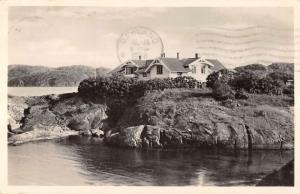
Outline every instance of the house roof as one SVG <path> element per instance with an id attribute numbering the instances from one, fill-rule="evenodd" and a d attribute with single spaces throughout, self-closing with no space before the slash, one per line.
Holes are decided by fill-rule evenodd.
<path id="1" fill-rule="evenodd" d="M 167 66 L 168 69 L 172 72 L 189 72 L 192 71 L 188 68 L 185 68 L 190 64 L 197 60 L 197 58 L 193 58 L 181 59 L 173 58 L 172 58 L 161 57 L 156 59 L 162 60 L 161 61 L 162 63 Z M 147 70 L 149 66 L 155 59 L 149 59 L 147 60 L 131 60 L 133 63 L 138 66 L 136 73 L 143 73 Z M 213 65 L 212 69 L 213 71 L 217 71 L 222 69 L 226 69 L 224 65 L 219 61 L 216 59 L 205 59 L 205 60 Z M 111 73 L 116 72 L 122 71 L 122 66 L 126 65 L 124 63 L 111 71 Z M 127 65 L 132 66 L 133 64 L 129 64 Z"/>
<path id="2" fill-rule="evenodd" d="M 226 68 L 221 62 L 216 59 L 206 59 L 206 60 L 214 65 L 212 68 L 213 71 L 218 71 L 222 69 L 226 69 Z"/>
<path id="3" fill-rule="evenodd" d="M 133 62 L 139 67 L 141 67 L 145 65 L 147 60 L 132 60 L 132 62 Z"/>
<path id="4" fill-rule="evenodd" d="M 160 59 L 162 62 L 163 63 L 168 67 L 171 72 L 189 72 L 189 69 L 185 68 L 184 67 L 182 61 L 176 58 L 168 58 L 162 57 L 164 58 L 160 58 Z"/>
<path id="5" fill-rule="evenodd" d="M 186 67 L 191 63 L 192 63 L 198 59 L 196 58 L 188 58 L 186 59 L 181 59 L 181 61 L 184 67 Z"/>
<path id="6" fill-rule="evenodd" d="M 144 66 L 140 66 L 138 70 L 135 72 L 140 73 L 144 73 L 148 66 L 152 63 L 153 59 L 149 60 L 145 60 L 144 64 L 142 65 Z"/>

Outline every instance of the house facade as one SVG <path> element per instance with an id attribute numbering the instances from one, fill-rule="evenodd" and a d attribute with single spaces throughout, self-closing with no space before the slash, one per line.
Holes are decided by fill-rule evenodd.
<path id="1" fill-rule="evenodd" d="M 165 54 L 162 54 L 161 56 L 154 59 L 144 60 L 138 59 L 140 60 L 129 60 L 123 63 L 112 71 L 111 73 L 120 73 L 127 77 L 135 77 L 141 80 L 147 80 L 157 78 L 175 78 L 181 76 L 190 76 L 194 78 L 200 82 L 205 82 L 208 75 L 212 73 L 213 71 L 217 71 L 221 69 L 226 69 L 218 60 L 214 59 L 206 59 L 199 57 L 196 53 L 194 58 L 179 59 L 179 53 L 177 53 L 177 58 L 171 58 L 165 57 Z"/>

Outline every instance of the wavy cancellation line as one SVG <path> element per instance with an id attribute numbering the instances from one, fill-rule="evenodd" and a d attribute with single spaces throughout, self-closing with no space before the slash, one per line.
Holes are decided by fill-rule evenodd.
<path id="1" fill-rule="evenodd" d="M 288 56 L 284 56 L 276 55 L 269 53 L 260 53 L 262 52 L 258 53 L 251 54 L 240 56 L 231 56 L 218 53 L 214 52 L 208 52 L 199 50 L 199 53 L 201 53 L 201 55 L 217 56 L 219 57 L 231 59 L 241 59 L 253 57 L 262 57 L 266 58 L 269 57 L 276 59 L 290 59 L 294 58 L 294 55 Z"/>
<path id="2" fill-rule="evenodd" d="M 293 42 L 295 41 L 286 42 L 288 41 L 277 41 L 262 39 L 255 39 L 243 41 L 239 40 L 231 41 L 233 40 L 226 40 L 210 39 L 205 39 L 201 37 L 201 39 L 196 39 L 195 42 L 200 44 L 207 43 L 224 45 L 237 46 L 243 45 L 256 44 L 256 45 L 260 43 L 276 46 L 284 47 L 288 47 L 293 48 Z M 298 43 L 300 46 L 300 41 Z"/>
<path id="3" fill-rule="evenodd" d="M 214 26 L 209 26 L 201 28 L 203 29 L 212 29 L 226 31 L 249 31 L 255 29 L 266 29 L 276 31 L 285 31 L 285 32 L 289 31 L 293 31 L 293 29 L 291 28 L 279 28 L 263 26 L 256 25 L 256 26 L 239 27 L 239 28 L 228 27 Z M 294 31 L 300 31 L 300 28 L 295 28 Z"/>
<path id="4" fill-rule="evenodd" d="M 287 49 L 283 49 L 272 47 L 257 47 L 259 46 L 254 47 L 238 48 L 232 49 L 234 48 L 228 48 L 213 46 L 205 45 L 207 46 L 204 46 L 202 45 L 195 48 L 200 49 L 204 49 L 215 50 L 228 53 L 237 53 L 248 52 L 257 51 L 259 50 L 265 52 L 273 52 L 290 53 L 299 52 L 300 50 Z M 245 46 L 247 46 L 246 44 Z"/>
<path id="5" fill-rule="evenodd" d="M 233 37 L 229 35 L 219 35 L 207 33 L 208 34 L 203 34 L 195 33 L 194 36 L 197 39 L 215 39 L 223 41 L 231 41 L 238 42 L 255 41 L 260 40 L 265 42 L 268 41 L 277 42 L 279 43 L 292 42 L 299 39 L 300 41 L 300 38 L 299 37 L 289 36 L 291 37 L 282 38 L 270 35 L 266 35 L 260 34 L 243 36 L 239 37 Z"/>
<path id="6" fill-rule="evenodd" d="M 222 31 L 213 29 L 209 29 L 201 28 L 194 32 L 199 33 L 205 33 L 222 34 L 226 34 L 234 36 L 237 36 L 251 34 L 269 34 L 280 37 L 284 37 L 293 36 L 294 34 L 299 35 L 300 33 L 300 31 L 299 30 L 295 31 L 292 30 L 283 32 L 278 32 L 271 30 L 264 30 L 266 31 L 261 30 L 257 30 L 241 31 Z"/>
<path id="7" fill-rule="evenodd" d="M 228 28 L 210 27 L 203 27 L 198 29 L 199 32 L 209 32 L 219 34 L 232 34 L 232 35 L 236 34 L 240 35 L 243 34 L 247 34 L 260 33 L 271 34 L 269 33 L 279 36 L 287 36 L 300 35 L 300 28 L 291 29 L 287 29 L 275 30 L 272 28 L 253 28 L 235 29 Z"/>
<path id="8" fill-rule="evenodd" d="M 273 33 L 258 33 L 240 34 L 235 35 L 233 34 L 228 34 L 212 32 L 207 32 L 208 31 L 204 32 L 196 32 L 195 36 L 214 36 L 226 38 L 239 38 L 237 39 L 244 38 L 260 37 L 264 37 L 281 38 L 293 38 L 294 36 L 294 34 L 286 35 L 281 35 Z"/>

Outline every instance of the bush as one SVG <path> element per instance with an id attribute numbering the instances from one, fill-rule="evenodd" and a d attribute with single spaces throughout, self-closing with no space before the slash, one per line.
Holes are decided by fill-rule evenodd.
<path id="1" fill-rule="evenodd" d="M 145 91 L 150 90 L 161 90 L 173 88 L 195 88 L 198 83 L 194 78 L 190 77 L 178 77 L 174 79 L 172 78 L 158 79 L 153 79 L 145 81 L 139 81 L 134 78 L 126 78 L 122 76 L 115 75 L 110 77 L 100 77 L 96 79 L 89 79 L 82 81 L 79 85 L 78 91 L 80 95 L 89 95 L 89 96 L 93 95 L 103 100 L 105 100 L 113 98 L 117 99 L 134 100 L 144 95 Z"/>
<path id="2" fill-rule="evenodd" d="M 293 80 L 293 76 L 294 75 L 283 72 L 274 72 L 270 73 L 267 77 L 270 77 L 271 79 L 281 81 L 285 83 L 289 80 Z"/>
<path id="3" fill-rule="evenodd" d="M 256 74 L 250 71 L 245 71 L 247 72 L 237 73 L 235 76 L 231 83 L 231 84 L 237 91 L 242 89 L 250 93 L 258 93 L 257 88 L 258 82 L 260 79 Z"/>
<path id="4" fill-rule="evenodd" d="M 206 82 L 206 86 L 213 89 L 214 88 L 216 83 L 219 82 L 221 82 L 225 84 L 231 84 L 231 83 L 234 78 L 234 74 L 233 72 L 226 69 L 222 69 L 222 70 L 211 73 L 207 78 Z"/>
<path id="5" fill-rule="evenodd" d="M 235 98 L 238 99 L 248 99 L 249 97 L 247 93 L 246 93 L 244 89 L 239 89 L 241 90 L 237 90 L 235 94 Z"/>
<path id="6" fill-rule="evenodd" d="M 218 81 L 218 82 L 215 83 L 212 93 L 214 98 L 217 100 L 223 100 L 234 99 L 235 97 L 234 90 L 232 90 L 232 89 L 228 84 L 224 83 Z"/>
<path id="7" fill-rule="evenodd" d="M 257 90 L 259 90 L 259 93 L 264 94 L 270 94 L 281 95 L 283 92 L 284 84 L 283 82 L 279 80 L 275 80 L 269 77 L 267 77 L 259 80 L 257 86 Z"/>
<path id="8" fill-rule="evenodd" d="M 292 96 L 293 98 L 294 94 L 294 86 L 292 85 L 293 86 L 288 86 L 283 89 L 283 94 L 285 94 L 289 96 Z"/>
<path id="9" fill-rule="evenodd" d="M 174 80 L 175 88 L 193 88 L 197 87 L 198 83 L 199 82 L 195 79 L 191 77 L 184 76 L 182 77 L 176 77 Z"/>

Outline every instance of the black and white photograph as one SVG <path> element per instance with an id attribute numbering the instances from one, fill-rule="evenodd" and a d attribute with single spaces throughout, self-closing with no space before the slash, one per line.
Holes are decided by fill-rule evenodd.
<path id="1" fill-rule="evenodd" d="M 294 7 L 246 7 L 148 6 L 29 6 L 8 6 L 8 27 L 7 38 L 8 50 L 6 107 L 7 145 L 7 186 L 188 186 L 263 187 L 278 186 L 295 187 L 294 154 L 295 143 L 294 126 L 294 65 L 297 39 L 300 35 L 300 29 L 294 28 Z"/>

